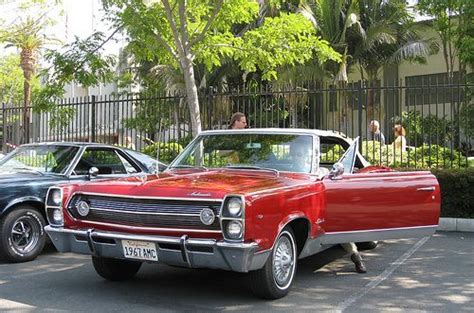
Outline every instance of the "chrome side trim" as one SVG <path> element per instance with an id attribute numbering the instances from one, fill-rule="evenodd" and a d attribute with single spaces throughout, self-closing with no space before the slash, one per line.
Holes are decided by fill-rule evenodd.
<path id="1" fill-rule="evenodd" d="M 429 186 L 431 187 L 427 187 L 417 188 L 417 191 L 423 191 L 430 192 L 435 191 L 436 187 L 434 186 Z"/>
<path id="2" fill-rule="evenodd" d="M 370 241 L 384 240 L 388 239 L 411 238 L 430 236 L 435 233 L 435 232 L 439 225 L 429 225 L 425 226 L 404 227 L 396 228 L 392 228 L 369 230 L 365 230 L 341 232 L 328 232 L 323 235 L 322 240 L 322 244 L 335 244 L 351 242 Z"/>

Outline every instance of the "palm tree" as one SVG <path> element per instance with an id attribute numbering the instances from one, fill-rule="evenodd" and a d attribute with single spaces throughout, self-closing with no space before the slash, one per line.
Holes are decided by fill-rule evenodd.
<path id="1" fill-rule="evenodd" d="M 348 108 L 348 97 L 346 91 L 349 69 L 353 62 L 351 54 L 354 49 L 353 44 L 350 40 L 350 33 L 358 34 L 360 37 L 364 37 L 364 30 L 361 26 L 359 19 L 358 9 L 359 4 L 358 0 L 310 0 L 300 3 L 299 11 L 312 22 L 318 34 L 325 40 L 329 42 L 332 48 L 341 54 L 341 62 L 328 62 L 322 66 L 319 64 L 312 64 L 314 69 L 319 69 L 315 72 L 321 72 L 325 73 L 325 77 L 329 77 L 333 85 L 337 86 L 337 95 L 339 106 L 340 115 L 340 120 L 334 122 L 340 125 L 332 125 L 332 127 L 342 129 L 343 124 L 347 123 L 346 115 Z"/>
<path id="2" fill-rule="evenodd" d="M 299 11 L 312 22 L 318 33 L 324 40 L 328 41 L 333 49 L 340 53 L 342 57 L 342 61 L 338 63 L 334 62 L 326 62 L 325 69 L 335 83 L 339 82 L 343 84 L 347 83 L 347 76 L 350 58 L 350 43 L 348 39 L 349 30 L 360 34 L 363 38 L 363 30 L 360 23 L 358 13 L 358 0 L 315 0 L 311 1 L 302 2 L 300 6 Z"/>
<path id="3" fill-rule="evenodd" d="M 12 47 L 17 48 L 20 52 L 20 66 L 23 72 L 24 79 L 23 96 L 23 126 L 22 143 L 27 142 L 29 137 L 29 117 L 31 98 L 31 81 L 36 72 L 37 66 L 38 54 L 41 48 L 47 44 L 56 40 L 47 37 L 44 33 L 45 28 L 51 21 L 46 17 L 45 13 L 36 18 L 29 16 L 7 28 L 0 30 L 0 42 L 7 43 L 6 47 Z"/>
<path id="4" fill-rule="evenodd" d="M 364 72 L 367 76 L 367 81 L 369 86 L 374 85 L 383 66 L 398 63 L 403 60 L 409 60 L 416 61 L 436 52 L 437 46 L 432 39 L 425 39 L 420 36 L 417 31 L 417 25 L 413 23 L 413 18 L 407 9 L 406 1 L 402 0 L 359 0 L 359 6 L 358 11 L 360 15 L 360 20 L 361 26 L 364 30 L 364 35 L 362 36 L 355 34 L 353 39 L 356 43 L 353 55 L 354 59 L 360 65 L 361 80 L 365 81 Z M 369 115 L 373 115 L 374 105 L 374 92 L 369 89 L 368 104 L 368 109 Z"/>

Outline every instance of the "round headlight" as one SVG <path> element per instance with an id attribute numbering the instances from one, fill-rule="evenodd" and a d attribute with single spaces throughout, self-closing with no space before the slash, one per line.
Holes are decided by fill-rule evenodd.
<path id="1" fill-rule="evenodd" d="M 62 210 L 60 209 L 54 209 L 53 212 L 53 220 L 54 224 L 62 224 L 63 222 L 63 217 Z"/>
<path id="2" fill-rule="evenodd" d="M 240 215 L 242 211 L 242 202 L 240 198 L 232 198 L 228 201 L 227 205 L 227 209 L 230 215 L 235 216 L 240 216 Z"/>
<path id="3" fill-rule="evenodd" d="M 89 205 L 86 201 L 80 200 L 76 205 L 76 207 L 78 214 L 84 217 L 88 215 L 90 210 L 90 206 Z"/>
<path id="4" fill-rule="evenodd" d="M 200 215 L 200 219 L 202 223 L 206 225 L 210 225 L 214 222 L 215 218 L 215 215 L 212 209 L 208 208 L 205 208 L 201 211 Z"/>
<path id="5" fill-rule="evenodd" d="M 51 191 L 51 199 L 54 205 L 60 206 L 61 204 L 62 199 L 61 198 L 61 191 L 59 189 L 55 189 Z"/>
<path id="6" fill-rule="evenodd" d="M 227 234 L 230 239 L 240 239 L 242 235 L 242 229 L 243 231 L 242 223 L 239 221 L 230 221 L 227 226 Z"/>

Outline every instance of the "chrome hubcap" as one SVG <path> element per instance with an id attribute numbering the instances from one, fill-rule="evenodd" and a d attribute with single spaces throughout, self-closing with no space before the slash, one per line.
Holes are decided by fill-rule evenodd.
<path id="1" fill-rule="evenodd" d="M 294 256 L 292 244 L 290 240 L 287 236 L 281 236 L 278 241 L 275 250 L 273 260 L 273 270 L 274 276 L 276 283 L 280 286 L 285 286 L 291 279 L 293 274 L 294 262 Z"/>
<path id="2" fill-rule="evenodd" d="M 31 251 L 36 245 L 39 240 L 41 230 L 39 225 L 31 218 L 33 217 L 24 216 L 17 219 L 14 223 L 11 232 L 11 237 L 12 247 L 18 252 L 23 254 Z"/>

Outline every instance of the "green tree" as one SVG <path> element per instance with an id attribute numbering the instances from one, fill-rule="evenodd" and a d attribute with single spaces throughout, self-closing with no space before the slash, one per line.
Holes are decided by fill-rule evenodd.
<path id="1" fill-rule="evenodd" d="M 0 42 L 6 43 L 8 47 L 13 47 L 19 50 L 20 54 L 20 66 L 23 72 L 23 107 L 23 136 L 22 141 L 25 142 L 29 139 L 29 132 L 28 128 L 29 122 L 29 109 L 31 102 L 31 82 L 36 73 L 38 65 L 38 57 L 42 48 L 46 45 L 58 41 L 53 38 L 49 37 L 46 32 L 47 28 L 53 23 L 52 19 L 48 17 L 48 7 L 52 4 L 47 1 L 24 1 L 20 7 L 22 13 L 9 25 L 0 25 Z"/>
<path id="2" fill-rule="evenodd" d="M 469 41 L 473 39 L 474 34 L 469 34 L 469 30 L 473 22 L 473 6 L 472 1 L 466 0 L 420 0 L 417 7 L 420 12 L 433 18 L 433 26 L 440 38 L 442 46 L 442 50 L 448 76 L 448 82 L 452 84 L 454 76 L 454 66 L 456 58 L 459 54 L 459 48 L 464 47 L 463 51 L 467 52 L 465 48 L 469 47 Z M 474 53 L 471 51 L 464 56 L 467 58 L 473 58 Z M 461 62 L 460 67 L 461 73 L 465 67 L 460 57 Z"/>
<path id="3" fill-rule="evenodd" d="M 457 56 L 459 63 L 459 73 L 462 81 L 467 68 L 474 69 L 474 3 L 469 0 L 420 0 L 418 4 L 418 8 L 421 13 L 433 17 L 433 27 L 437 32 L 441 40 L 444 59 L 448 76 L 448 83 L 454 83 L 454 67 Z M 465 90 L 467 96 L 465 101 L 454 103 L 454 116 L 458 117 L 455 122 L 460 124 L 467 136 L 472 136 L 474 120 L 474 110 L 471 102 L 472 94 L 472 90 Z M 459 138 L 458 127 L 455 127 L 454 142 L 455 147 L 460 147 Z M 472 74 L 468 76 L 468 81 L 473 81 Z"/>
<path id="4" fill-rule="evenodd" d="M 191 119 L 191 127 L 194 135 L 201 131 L 201 122 L 195 71 L 195 63 L 201 63 L 209 71 L 222 65 L 222 59 L 236 59 L 240 68 L 249 73 L 260 70 L 264 79 L 274 79 L 277 75 L 276 69 L 287 64 L 301 64 L 316 56 L 323 62 L 329 59 L 338 59 L 338 54 L 333 51 L 326 42 L 322 41 L 316 36 L 311 24 L 300 15 L 292 14 L 284 14 L 263 20 L 259 27 L 246 29 L 236 37 L 233 31 L 240 26 L 255 22 L 259 8 L 258 1 L 241 0 L 227 1 L 221 0 L 199 1 L 146 1 L 104 0 L 105 7 L 117 24 L 123 25 L 129 38 L 129 47 L 138 61 L 150 61 L 155 64 L 170 65 L 179 70 L 183 78 L 186 91 L 186 99 Z"/>
<path id="5" fill-rule="evenodd" d="M 402 0 L 359 0 L 359 10 L 360 22 L 364 31 L 359 35 L 355 36 L 356 43 L 353 57 L 360 67 L 361 77 L 362 81 L 367 79 L 369 86 L 375 85 L 380 71 L 385 65 L 394 64 L 398 63 L 403 60 L 416 61 L 424 60 L 424 58 L 436 52 L 437 46 L 435 42 L 431 39 L 422 37 L 419 33 L 420 26 L 414 23 L 414 18 L 407 8 L 406 1 Z M 367 103 L 369 117 L 375 114 L 374 110 L 375 94 L 373 90 L 369 90 L 368 103 Z M 363 77 L 365 73 L 368 77 Z"/>
<path id="6" fill-rule="evenodd" d="M 23 96 L 23 75 L 22 71 L 20 67 L 20 56 L 15 54 L 10 54 L 0 58 L 0 103 L 5 103 L 10 104 L 19 103 Z M 39 81 L 37 78 L 32 80 L 33 89 L 39 89 Z"/>
<path id="7" fill-rule="evenodd" d="M 343 84 L 347 82 L 348 68 L 349 66 L 351 45 L 349 34 L 351 30 L 356 33 L 361 33 L 364 31 L 359 21 L 358 4 L 357 0 L 315 0 L 311 1 L 307 1 L 301 4 L 301 12 L 312 22 L 318 33 L 324 40 L 328 41 L 333 48 L 341 55 L 341 62 L 327 62 L 324 67 L 334 82 L 342 82 Z"/>

